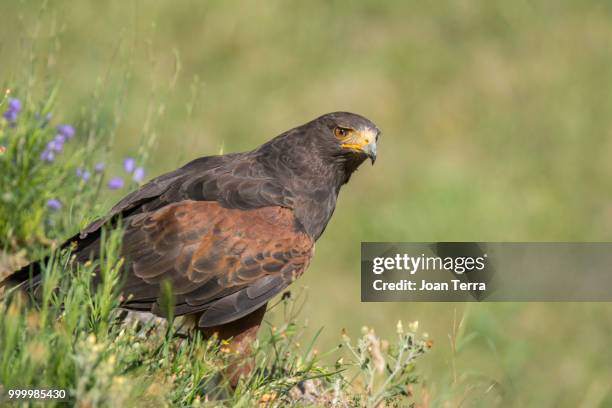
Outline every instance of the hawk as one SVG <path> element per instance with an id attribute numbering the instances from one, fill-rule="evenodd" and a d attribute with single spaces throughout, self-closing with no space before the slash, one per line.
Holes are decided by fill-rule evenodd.
<path id="1" fill-rule="evenodd" d="M 161 315 L 162 282 L 169 281 L 174 295 L 174 314 L 194 316 L 198 327 L 207 335 L 217 333 L 220 338 L 232 338 L 231 344 L 237 352 L 248 352 L 265 312 L 267 303 L 303 273 L 314 253 L 315 243 L 324 231 L 334 211 L 341 187 L 348 182 L 353 172 L 368 158 L 374 164 L 380 131 L 374 123 L 362 116 L 345 111 L 327 114 L 283 133 L 252 151 L 199 158 L 174 171 L 155 178 L 117 203 L 106 216 L 95 221 L 65 243 L 72 246 L 78 263 L 94 259 L 100 254 L 101 227 L 122 219 L 124 230 L 122 245 L 125 268 L 121 290 L 124 308 Z M 0 284 L 21 285 L 33 289 L 41 282 L 41 264 L 33 263 L 16 272 Z"/>

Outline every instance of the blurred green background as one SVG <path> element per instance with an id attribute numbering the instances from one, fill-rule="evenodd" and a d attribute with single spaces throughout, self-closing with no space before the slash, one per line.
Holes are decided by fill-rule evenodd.
<path id="1" fill-rule="evenodd" d="M 115 162 L 138 151 L 143 134 L 158 136 L 147 170 L 150 178 L 198 156 L 253 148 L 275 135 L 329 111 L 349 110 L 369 117 L 383 130 L 376 167 L 365 166 L 342 191 L 336 213 L 318 245 L 314 263 L 297 285 L 310 287 L 302 316 L 310 321 L 310 335 L 323 325 L 319 346 L 322 351 L 337 344 L 342 327 L 356 335 L 364 324 L 375 328 L 381 335 L 392 336 L 397 320 L 414 321 L 434 340 L 434 347 L 419 367 L 428 380 L 419 398 L 436 406 L 612 406 L 612 304 L 360 304 L 359 257 L 360 241 L 612 241 L 612 3 L 604 1 L 407 1 L 133 1 L 23 1 L 0 2 L 0 80 L 9 83 L 31 68 L 34 80 L 60 80 L 61 86 L 56 119 L 75 122 L 94 99 L 102 121 L 120 120 L 113 154 Z M 463 318 L 463 325 L 453 348 L 454 326 Z M 107 197 L 109 207 L 119 196 Z"/>

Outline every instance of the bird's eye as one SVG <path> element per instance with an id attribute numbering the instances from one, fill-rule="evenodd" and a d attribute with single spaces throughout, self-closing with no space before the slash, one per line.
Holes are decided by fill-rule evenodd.
<path id="1" fill-rule="evenodd" d="M 347 137 L 351 132 L 351 130 L 346 128 L 338 127 L 336 127 L 334 132 L 336 137 L 340 139 L 343 139 Z"/>

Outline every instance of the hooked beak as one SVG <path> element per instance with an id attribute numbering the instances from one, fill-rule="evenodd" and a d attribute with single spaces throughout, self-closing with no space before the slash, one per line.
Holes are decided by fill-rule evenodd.
<path id="1" fill-rule="evenodd" d="M 349 140 L 342 144 L 342 147 L 364 153 L 371 160 L 372 166 L 375 163 L 377 155 L 377 142 L 380 132 L 378 129 L 369 129 L 361 131 L 357 131 L 355 135 Z"/>
<path id="2" fill-rule="evenodd" d="M 374 140 L 362 147 L 363 152 L 368 156 L 368 157 L 371 161 L 371 164 L 374 165 L 377 155 L 377 148 L 376 141 L 374 138 Z"/>

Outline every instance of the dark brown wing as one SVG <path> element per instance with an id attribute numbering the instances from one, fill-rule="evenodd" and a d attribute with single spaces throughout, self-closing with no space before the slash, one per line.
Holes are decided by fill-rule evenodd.
<path id="1" fill-rule="evenodd" d="M 264 207 L 250 210 L 226 209 L 215 202 L 190 200 L 173 204 L 151 213 L 138 214 L 128 219 L 123 245 L 123 252 L 130 268 L 124 291 L 124 296 L 130 296 L 126 307 L 159 313 L 160 284 L 166 279 L 171 282 L 175 296 L 175 314 L 180 315 L 204 311 L 200 319 L 200 327 L 210 327 L 233 321 L 259 308 L 291 283 L 307 266 L 314 250 L 314 242 L 299 226 L 291 210 L 280 207 Z"/>
<path id="2" fill-rule="evenodd" d="M 205 179 L 207 172 L 212 171 L 229 162 L 236 156 L 231 154 L 223 156 L 210 156 L 197 159 L 178 169 L 169 173 L 164 174 L 150 181 L 137 190 L 132 192 L 119 201 L 105 216 L 93 222 L 81 231 L 78 236 L 83 240 L 88 234 L 97 232 L 103 224 L 119 215 L 127 216 L 132 212 L 139 212 L 142 210 L 153 210 L 164 206 L 172 202 L 177 202 L 191 197 L 186 197 L 180 193 L 183 183 L 197 178 L 194 174 L 203 174 Z M 213 196 L 207 200 L 214 200 Z M 78 238 L 75 236 L 71 241 Z"/>
<path id="3" fill-rule="evenodd" d="M 90 234 L 99 232 L 100 227 L 119 216 L 126 217 L 139 213 L 147 213 L 164 207 L 169 204 L 186 200 L 203 201 L 217 201 L 227 208 L 250 209 L 271 206 L 293 207 L 293 195 L 274 174 L 275 170 L 284 170 L 272 168 L 255 160 L 257 155 L 253 152 L 199 158 L 176 170 L 153 179 L 139 189 L 127 195 L 112 208 L 107 215 L 93 222 L 81 231 L 79 235 L 70 240 L 83 240 Z"/>

